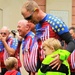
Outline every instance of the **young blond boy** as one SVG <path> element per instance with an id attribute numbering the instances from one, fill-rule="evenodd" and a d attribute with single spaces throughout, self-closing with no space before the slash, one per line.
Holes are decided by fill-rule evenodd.
<path id="1" fill-rule="evenodd" d="M 59 40 L 54 38 L 50 38 L 48 39 L 47 40 L 43 42 L 43 49 L 45 52 L 46 57 L 43 61 L 39 70 L 38 71 L 38 75 L 70 75 L 70 71 L 68 62 L 65 60 L 63 61 L 59 69 L 57 71 L 57 68 L 52 69 L 52 66 L 51 68 L 50 64 L 54 58 L 51 57 L 57 54 L 61 54 L 61 55 L 65 53 L 66 55 L 66 59 L 68 57 L 70 53 L 66 50 L 63 50 L 61 44 Z M 64 59 L 64 58 L 63 57 L 63 59 Z M 58 63 L 57 62 L 57 64 L 58 64 Z"/>
<path id="2" fill-rule="evenodd" d="M 14 57 L 8 57 L 5 61 L 5 65 L 8 70 L 4 75 L 21 75 L 21 73 L 17 71 L 18 67 L 18 60 Z"/>

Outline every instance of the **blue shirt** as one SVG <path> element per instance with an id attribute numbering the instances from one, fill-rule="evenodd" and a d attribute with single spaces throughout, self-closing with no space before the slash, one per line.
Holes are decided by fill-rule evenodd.
<path id="1" fill-rule="evenodd" d="M 21 73 L 19 72 L 15 75 L 21 75 Z"/>

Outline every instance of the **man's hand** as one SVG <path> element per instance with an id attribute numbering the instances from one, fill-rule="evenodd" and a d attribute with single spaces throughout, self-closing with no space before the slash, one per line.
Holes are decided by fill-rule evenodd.
<path id="1" fill-rule="evenodd" d="M 3 41 L 1 42 L 6 41 L 6 37 L 3 37 L 0 33 L 0 40 Z"/>
<path id="2" fill-rule="evenodd" d="M 60 58 L 59 54 L 53 56 L 51 57 L 55 59 L 50 63 L 50 67 L 51 65 L 53 70 L 56 66 L 58 71 L 59 67 L 60 68 L 62 60 L 61 62 Z"/>

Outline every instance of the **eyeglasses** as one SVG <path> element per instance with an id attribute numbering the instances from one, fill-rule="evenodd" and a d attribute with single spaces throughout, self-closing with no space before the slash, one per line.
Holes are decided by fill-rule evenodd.
<path id="1" fill-rule="evenodd" d="M 34 12 L 32 12 L 32 14 L 24 19 L 28 20 L 31 20 L 32 18 L 32 16 Z"/>
<path id="2" fill-rule="evenodd" d="M 0 34 L 3 35 L 1 34 L 6 35 L 5 31 L 4 34 L 2 31 Z"/>

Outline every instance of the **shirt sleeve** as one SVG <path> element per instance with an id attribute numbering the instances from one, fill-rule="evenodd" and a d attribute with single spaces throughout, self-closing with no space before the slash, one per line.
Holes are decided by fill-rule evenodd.
<path id="1" fill-rule="evenodd" d="M 63 39 L 61 40 L 64 40 L 65 41 L 67 45 L 66 50 L 70 51 L 68 52 L 73 52 L 73 51 L 75 48 L 75 42 L 69 32 L 65 33 L 64 33 L 59 36 Z"/>
<path id="2" fill-rule="evenodd" d="M 18 40 L 15 38 L 14 37 L 11 45 L 11 49 L 12 47 L 15 51 L 17 48 L 18 44 Z"/>
<path id="3" fill-rule="evenodd" d="M 64 33 L 69 32 L 68 26 L 59 18 L 53 15 L 49 15 L 47 19 L 47 20 L 50 24 L 51 25 L 53 30 L 59 35 L 63 34 Z"/>
<path id="4" fill-rule="evenodd" d="M 75 48 L 75 43 L 72 38 L 69 32 L 68 26 L 60 19 L 58 17 L 51 15 L 49 15 L 47 20 L 50 24 L 52 28 L 61 38 L 63 40 L 67 43 L 67 48 L 66 48 L 69 52 L 73 52 L 73 51 Z"/>

